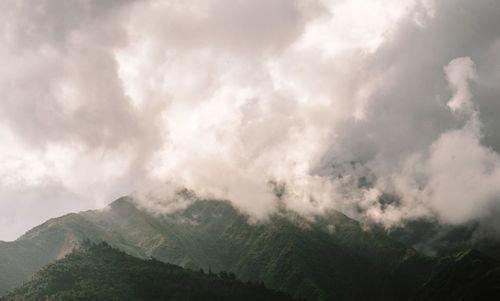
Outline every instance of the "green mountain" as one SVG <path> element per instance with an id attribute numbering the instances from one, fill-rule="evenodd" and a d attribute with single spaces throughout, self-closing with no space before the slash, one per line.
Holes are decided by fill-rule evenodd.
<path id="1" fill-rule="evenodd" d="M 418 300 L 500 300 L 500 262 L 477 251 L 473 250 L 468 250 L 449 256 L 440 259 L 437 264 L 430 278 L 416 295 Z"/>
<path id="2" fill-rule="evenodd" d="M 500 234 L 490 226 L 494 222 L 487 221 L 471 221 L 461 225 L 444 225 L 439 220 L 431 218 L 426 218 L 408 222 L 402 227 L 394 229 L 388 233 L 390 237 L 402 242 L 407 245 L 412 246 L 424 253 L 431 254 L 438 256 L 445 256 L 465 250 L 470 249 L 476 249 L 500 261 Z"/>
<path id="3" fill-rule="evenodd" d="M 408 300 L 420 291 L 436 270 L 438 260 L 421 254 L 386 235 L 384 231 L 366 230 L 356 221 L 336 211 L 314 220 L 307 220 L 289 212 L 281 211 L 264 222 L 253 223 L 226 202 L 211 200 L 197 200 L 185 209 L 166 215 L 154 215 L 138 208 L 130 198 L 120 198 L 104 210 L 82 212 L 53 219 L 31 230 L 14 242 L 0 243 L 0 289 L 5 291 L 19 285 L 46 264 L 63 257 L 85 240 L 97 242 L 104 241 L 114 247 L 138 258 L 153 258 L 194 270 L 211 268 L 214 272 L 224 271 L 231 272 L 244 281 L 264 282 L 268 287 L 289 293 L 294 297 L 310 300 Z"/>
<path id="4" fill-rule="evenodd" d="M 488 216 L 484 217 L 479 220 L 473 220 L 457 225 L 445 224 L 436 217 L 423 217 L 418 219 L 405 222 L 402 226 L 394 228 L 385 232 L 392 238 L 416 249 L 422 253 L 436 257 L 442 257 L 465 250 L 473 249 L 478 250 L 485 254 L 500 261 L 500 234 L 497 227 L 499 211 L 493 207 Z M 382 207 L 389 205 L 393 205 L 397 206 L 401 203 L 401 199 L 394 195 L 384 193 L 379 197 L 378 202 Z M 380 225 L 371 225 L 372 229 L 377 227 L 382 229 Z"/>
<path id="5" fill-rule="evenodd" d="M 89 300 L 224 300 L 293 300 L 282 293 L 268 289 L 261 285 L 239 282 L 233 274 L 221 273 L 217 275 L 212 273 L 208 274 L 184 269 L 180 267 L 155 260 L 142 260 L 131 256 L 112 248 L 105 243 L 93 244 L 89 243 L 74 251 L 64 258 L 46 266 L 30 280 L 0 300 L 5 301 L 21 300 L 25 301 L 56 300 L 66 301 Z"/>
<path id="6" fill-rule="evenodd" d="M 288 213 L 276 214 L 265 223 L 251 224 L 246 217 L 224 201 L 198 201 L 184 210 L 166 216 L 155 216 L 137 208 L 127 197 L 114 201 L 108 209 L 71 214 L 51 220 L 33 229 L 15 241 L 0 245 L 0 274 L 9 275 L 0 281 L 4 290 L 13 288 L 47 263 L 62 257 L 84 240 L 105 241 L 114 247 L 141 258 L 152 258 L 194 269 L 213 267 L 214 272 L 223 271 L 233 272 L 242 280 L 262 281 L 270 287 L 288 292 L 295 297 L 313 300 L 346 299 L 386 299 L 387 294 L 404 297 L 414 290 L 414 282 L 423 282 L 432 262 L 430 258 L 425 257 L 380 233 L 364 230 L 359 223 L 338 212 L 333 211 L 327 216 L 311 222 Z"/>

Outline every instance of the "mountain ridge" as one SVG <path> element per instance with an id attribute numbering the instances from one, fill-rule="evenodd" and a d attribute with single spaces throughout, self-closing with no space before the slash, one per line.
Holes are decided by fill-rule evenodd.
<path id="1" fill-rule="evenodd" d="M 184 209 L 165 215 L 153 215 L 137 207 L 131 198 L 125 197 L 117 200 L 103 210 L 86 211 L 53 219 L 32 229 L 15 241 L 0 248 L 0 274 L 16 275 L 15 281 L 0 278 L 0 288 L 4 291 L 15 287 L 46 264 L 63 257 L 85 240 L 97 242 L 102 241 L 133 256 L 144 259 L 151 258 L 196 270 L 202 268 L 235 273 L 241 280 L 262 281 L 271 288 L 287 292 L 297 298 L 312 300 L 352 299 L 365 300 L 404 300 L 417 293 L 431 275 L 436 265 L 436 259 L 421 254 L 379 231 L 366 230 L 356 221 L 337 211 L 310 221 L 297 216 L 291 218 L 284 213 L 272 215 L 267 222 L 250 224 L 247 217 L 239 212 L 227 202 L 218 200 L 197 200 Z M 22 262 L 23 255 L 38 258 L 33 262 Z"/>

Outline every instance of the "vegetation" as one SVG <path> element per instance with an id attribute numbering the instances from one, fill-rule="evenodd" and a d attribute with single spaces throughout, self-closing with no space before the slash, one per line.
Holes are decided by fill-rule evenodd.
<path id="1" fill-rule="evenodd" d="M 234 274 L 222 272 L 217 275 L 212 273 L 206 274 L 200 271 L 190 271 L 177 266 L 160 262 L 156 260 L 143 260 L 133 257 L 115 249 L 104 243 L 95 244 L 85 243 L 82 247 L 60 260 L 45 267 L 34 276 L 31 280 L 4 297 L 2 301 L 13 300 L 37 301 L 44 300 L 56 301 L 97 300 L 279 300 L 293 300 L 288 295 L 265 288 L 262 284 L 243 283 L 237 280 Z"/>
<path id="2" fill-rule="evenodd" d="M 498 261 L 474 250 L 468 250 L 449 256 L 440 259 L 437 264 L 430 278 L 416 296 L 417 300 L 500 300 L 500 265 Z"/>
<path id="3" fill-rule="evenodd" d="M 242 215 L 226 202 L 218 201 L 197 201 L 183 210 L 167 215 L 153 215 L 139 209 L 126 197 L 113 202 L 108 210 L 82 212 L 51 220 L 30 231 L 15 242 L 0 244 L 0 270 L 7 280 L 0 279 L 0 290 L 12 289 L 46 264 L 64 256 L 86 239 L 96 242 L 105 241 L 110 245 L 138 258 L 152 258 L 194 270 L 208 270 L 230 280 L 237 277 L 243 281 L 264 282 L 268 287 L 288 293 L 297 299 L 318 300 L 408 300 L 417 295 L 431 296 L 439 285 L 442 273 L 460 273 L 460 269 L 450 268 L 461 262 L 454 262 L 446 268 L 442 267 L 445 260 L 428 257 L 386 235 L 384 231 L 366 230 L 356 221 L 336 211 L 313 221 L 306 220 L 289 212 L 283 211 L 260 223 L 249 223 L 246 216 Z M 497 267 L 497 261 L 492 259 L 480 273 L 489 273 Z M 465 278 L 459 278 L 449 286 L 450 290 L 458 287 Z M 480 286 L 471 286 L 473 291 Z"/>

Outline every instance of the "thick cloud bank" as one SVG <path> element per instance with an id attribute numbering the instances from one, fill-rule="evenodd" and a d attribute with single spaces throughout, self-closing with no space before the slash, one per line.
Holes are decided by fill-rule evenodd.
<path id="1" fill-rule="evenodd" d="M 204 197 L 225 198 L 258 220 L 283 207 L 311 217 L 333 207 L 365 220 L 378 222 L 389 227 L 422 217 L 433 217 L 445 223 L 460 224 L 488 216 L 500 206 L 500 68 L 500 4 L 493 0 L 372 0 L 368 1 L 328 0 L 187 1 L 121 0 L 110 1 L 10 0 L 0 2 L 0 140 L 0 238 L 12 239 L 43 219 L 72 210 L 100 207 L 120 195 L 134 193 L 144 206 L 163 213 L 186 205 L 187 200 L 174 192 L 185 187 Z"/>

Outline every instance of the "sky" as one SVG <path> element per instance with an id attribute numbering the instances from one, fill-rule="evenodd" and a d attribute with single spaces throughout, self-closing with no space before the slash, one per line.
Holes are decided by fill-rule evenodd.
<path id="1" fill-rule="evenodd" d="M 254 219 L 261 220 L 284 208 L 311 218 L 336 208 L 358 219 L 396 228 L 414 219 L 433 218 L 444 224 L 459 225 L 473 221 L 490 221 L 500 214 L 500 4 L 494 0 L 162 0 L 5 0 L 0 2 L 0 177 L 0 240 L 12 240 L 46 219 L 75 211 L 102 208 L 120 196 L 132 194 L 143 207 L 162 213 L 183 207 L 187 202 L 174 196 L 181 187 L 192 190 L 200 197 L 226 199 Z M 388 194 L 399 201 L 388 203 L 379 201 Z M 500 224 L 488 222 L 487 226 L 500 233 Z"/>

